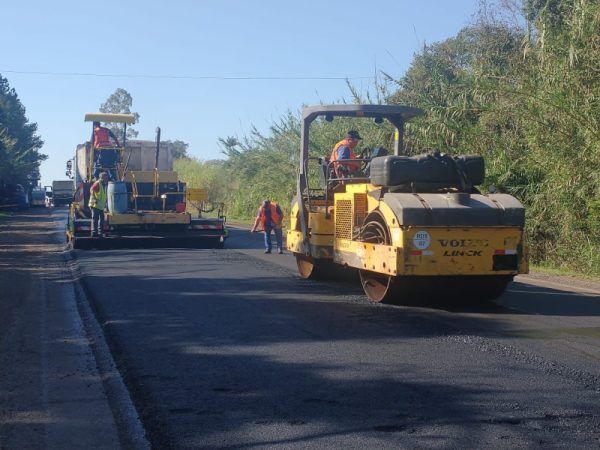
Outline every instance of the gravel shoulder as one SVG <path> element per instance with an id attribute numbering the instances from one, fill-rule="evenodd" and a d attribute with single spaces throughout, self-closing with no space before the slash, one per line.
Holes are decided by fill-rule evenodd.
<path id="1" fill-rule="evenodd" d="M 90 340 L 78 310 L 78 299 L 65 248 L 60 222 L 64 214 L 57 210 L 31 210 L 0 220 L 0 449 L 120 448 L 120 442 L 117 427 L 103 387 L 103 381 L 98 371 Z"/>

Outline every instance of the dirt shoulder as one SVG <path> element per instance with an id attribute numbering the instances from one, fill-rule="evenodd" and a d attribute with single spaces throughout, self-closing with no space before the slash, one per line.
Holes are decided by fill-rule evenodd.
<path id="1" fill-rule="evenodd" d="M 600 282 L 593 279 L 566 275 L 549 274 L 544 272 L 533 271 L 526 275 L 520 275 L 515 278 L 518 281 L 522 281 L 526 283 L 551 286 L 563 290 L 572 290 L 600 295 Z"/>
<path id="2" fill-rule="evenodd" d="M 25 211 L 0 220 L 0 449 L 35 448 L 116 448 L 120 446 L 115 423 L 77 305 L 77 297 L 61 230 L 62 212 L 43 209 Z"/>

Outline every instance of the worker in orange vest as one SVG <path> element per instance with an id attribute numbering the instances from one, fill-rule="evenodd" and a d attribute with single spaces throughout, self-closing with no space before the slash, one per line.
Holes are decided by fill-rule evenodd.
<path id="1" fill-rule="evenodd" d="M 282 229 L 282 225 L 283 213 L 279 205 L 275 202 L 265 199 L 262 203 L 258 210 L 258 212 L 253 226 L 250 232 L 256 232 L 259 224 L 260 223 L 264 232 L 265 253 L 270 254 L 272 249 L 271 236 L 271 231 L 273 231 L 276 237 L 277 249 L 279 254 L 283 254 Z"/>
<path id="2" fill-rule="evenodd" d="M 94 135 L 93 144 L 93 148 L 112 147 L 110 140 L 112 138 L 116 144 L 116 147 L 120 147 L 119 141 L 113 132 L 109 129 L 100 125 L 100 122 L 93 122 L 93 137 Z"/>
<path id="3" fill-rule="evenodd" d="M 348 161 L 340 162 L 343 160 L 353 160 L 357 158 L 354 152 L 359 140 L 362 139 L 357 131 L 353 130 L 350 130 L 344 139 L 335 144 L 330 157 L 330 162 L 334 163 L 331 165 L 337 178 L 341 178 L 349 174 L 353 174 L 359 170 L 361 165 L 359 161 Z"/>

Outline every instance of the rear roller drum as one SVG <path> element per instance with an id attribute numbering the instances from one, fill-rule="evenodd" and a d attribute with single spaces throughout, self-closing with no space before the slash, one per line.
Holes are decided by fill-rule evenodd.
<path id="1" fill-rule="evenodd" d="M 366 270 L 359 270 L 360 278 L 363 289 L 370 301 L 377 302 L 390 302 L 396 298 L 397 290 L 394 281 L 394 277 Z M 379 212 L 373 212 L 366 217 L 361 234 L 361 240 L 366 243 L 377 244 L 390 245 L 391 241 L 389 232 L 384 219 Z"/>
<path id="2" fill-rule="evenodd" d="M 375 302 L 398 303 L 406 305 L 461 305 L 466 306 L 483 305 L 497 298 L 503 294 L 511 281 L 512 276 L 443 276 L 421 277 L 393 277 L 368 271 L 361 270 L 360 275 L 363 288 L 369 299 Z"/>
<path id="3" fill-rule="evenodd" d="M 365 270 L 360 270 L 360 279 L 363 289 L 369 300 L 379 303 L 380 302 L 390 302 L 395 299 L 397 292 L 393 277 Z"/>
<path id="4" fill-rule="evenodd" d="M 301 278 L 307 279 L 324 280 L 328 278 L 328 273 L 331 269 L 331 262 L 327 260 L 322 260 L 298 253 L 294 253 L 296 260 L 299 274 Z"/>

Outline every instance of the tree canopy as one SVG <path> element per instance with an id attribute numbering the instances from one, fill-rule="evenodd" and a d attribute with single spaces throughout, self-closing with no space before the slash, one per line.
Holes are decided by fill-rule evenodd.
<path id="1" fill-rule="evenodd" d="M 106 102 L 102 103 L 99 110 L 104 113 L 113 113 L 132 114 L 131 108 L 133 104 L 133 99 L 130 93 L 124 89 L 118 88 L 107 98 Z M 127 128 L 126 136 L 129 140 L 138 137 L 139 132 L 131 126 Z M 121 128 L 115 124 L 107 124 L 109 129 L 117 136 L 120 137 L 122 132 Z M 139 122 L 139 114 L 134 111 L 135 123 Z"/>
<path id="2" fill-rule="evenodd" d="M 43 142 L 37 134 L 37 124 L 29 122 L 26 116 L 26 111 L 14 89 L 10 87 L 8 80 L 0 75 L 0 185 L 15 184 L 21 184 L 26 186 L 39 180 L 39 164 L 48 157 L 40 152 Z"/>
<path id="3" fill-rule="evenodd" d="M 134 114 L 136 124 L 139 120 L 140 115 L 136 112 L 131 112 L 133 101 L 131 94 L 125 89 L 119 88 L 114 91 L 100 107 L 100 111 L 104 113 L 113 113 Z M 188 154 L 187 152 L 189 145 L 183 141 L 179 140 L 168 140 L 167 142 L 170 146 L 172 150 L 174 159 L 187 158 Z M 127 139 L 133 139 L 138 137 L 139 132 L 130 126 L 127 129 L 126 135 Z M 121 137 L 122 129 L 114 124 L 106 124 L 117 137 Z"/>
<path id="4" fill-rule="evenodd" d="M 184 142 L 180 140 L 169 140 L 165 141 L 170 145 L 172 151 L 173 159 L 188 158 L 188 154 L 187 151 L 189 147 L 189 144 Z"/>

